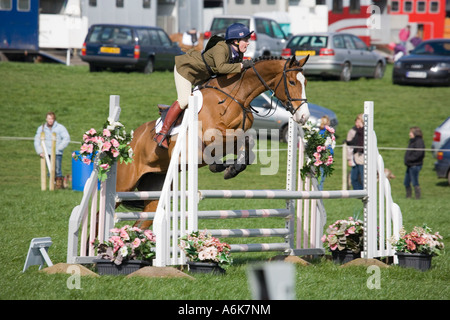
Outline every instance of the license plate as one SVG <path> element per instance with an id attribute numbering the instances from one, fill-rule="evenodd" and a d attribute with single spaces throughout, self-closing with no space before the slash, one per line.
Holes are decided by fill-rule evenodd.
<path id="1" fill-rule="evenodd" d="M 310 51 L 297 51 L 295 52 L 296 56 L 306 56 L 308 55 L 313 56 L 317 53 L 313 50 L 308 50 Z"/>
<path id="2" fill-rule="evenodd" d="M 414 71 L 409 71 L 406 73 L 406 77 L 409 78 L 419 78 L 423 79 L 427 78 L 427 74 L 426 72 Z"/>
<path id="3" fill-rule="evenodd" d="M 101 47 L 100 50 L 101 53 L 120 54 L 120 48 L 116 47 Z"/>

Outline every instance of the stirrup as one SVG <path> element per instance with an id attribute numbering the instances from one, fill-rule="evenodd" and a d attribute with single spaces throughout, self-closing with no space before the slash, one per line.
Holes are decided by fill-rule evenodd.
<path id="1" fill-rule="evenodd" d="M 167 149 L 169 148 L 163 145 L 164 142 L 167 138 L 167 134 L 161 133 L 160 132 L 156 134 L 153 140 L 158 143 L 157 145 L 162 148 Z M 158 140 L 158 136 L 163 136 L 163 137 L 159 142 Z M 168 146 L 168 142 L 167 140 L 167 144 Z"/>

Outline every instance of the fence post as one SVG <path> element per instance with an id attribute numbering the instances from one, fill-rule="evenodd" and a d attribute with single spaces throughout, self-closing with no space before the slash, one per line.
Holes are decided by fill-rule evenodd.
<path id="1" fill-rule="evenodd" d="M 107 180 L 100 185 L 105 188 L 104 193 L 102 192 L 102 196 L 104 194 L 105 198 L 105 208 L 104 235 L 105 240 L 109 238 L 110 229 L 114 227 L 115 202 L 116 192 L 116 181 L 117 163 L 115 163 L 110 169 L 108 173 Z M 120 105 L 120 96 L 116 95 L 111 95 L 110 97 L 109 114 L 108 119 L 116 122 L 119 121 L 120 114 L 121 110 Z"/>
<path id="2" fill-rule="evenodd" d="M 47 182 L 47 178 L 46 176 L 47 172 L 46 165 L 46 156 L 44 152 L 44 157 L 41 157 L 41 189 L 42 191 L 46 190 L 47 186 L 46 187 Z M 45 146 L 45 134 L 42 130 L 40 137 L 41 145 Z"/>
<path id="3" fill-rule="evenodd" d="M 52 191 L 55 189 L 55 179 L 56 159 L 56 133 L 52 133 L 52 140 L 51 159 L 50 177 L 49 184 L 49 190 Z"/>
<path id="4" fill-rule="evenodd" d="M 376 164 L 377 158 L 376 154 L 377 146 L 376 138 L 374 134 L 373 119 L 373 101 L 365 101 L 364 106 L 365 138 L 364 151 L 365 158 L 364 173 L 364 187 L 367 191 L 368 196 L 365 202 L 364 224 L 365 228 L 364 245 L 366 258 L 373 258 L 376 252 L 377 234 L 377 166 Z"/>

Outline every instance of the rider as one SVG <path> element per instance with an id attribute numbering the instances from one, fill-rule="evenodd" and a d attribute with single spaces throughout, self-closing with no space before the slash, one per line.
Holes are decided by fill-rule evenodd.
<path id="1" fill-rule="evenodd" d="M 174 76 L 178 99 L 171 106 L 168 111 L 161 129 L 154 138 L 160 147 L 168 149 L 167 135 L 170 129 L 180 114 L 188 105 L 189 98 L 192 91 L 192 87 L 203 83 L 215 74 L 223 74 L 238 73 L 253 66 L 253 60 L 243 60 L 243 55 L 247 50 L 250 36 L 253 32 L 248 29 L 244 24 L 236 23 L 229 26 L 226 31 L 225 40 L 219 42 L 207 51 L 202 53 L 193 49 L 189 50 L 185 55 L 180 55 L 175 58 Z"/>

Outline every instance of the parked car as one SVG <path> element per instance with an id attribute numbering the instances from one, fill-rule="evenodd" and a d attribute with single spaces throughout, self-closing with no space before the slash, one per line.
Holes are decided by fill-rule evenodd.
<path id="1" fill-rule="evenodd" d="M 100 71 L 107 68 L 116 69 L 125 69 L 140 70 L 146 73 L 150 73 L 157 69 L 163 70 L 166 69 L 172 70 L 174 66 L 174 57 L 178 55 L 184 54 L 178 45 L 172 42 L 164 30 L 158 27 L 137 26 L 112 24 L 96 24 L 91 26 L 89 30 L 82 48 L 81 59 L 89 64 L 91 72 Z"/>
<path id="2" fill-rule="evenodd" d="M 409 55 L 404 56 L 395 62 L 393 73 L 393 84 L 439 84 L 450 85 L 450 39 L 434 39 L 425 41 L 419 44 L 415 49 L 411 51 Z"/>
<path id="3" fill-rule="evenodd" d="M 277 22 L 271 19 L 262 17 L 241 15 L 221 15 L 213 18 L 209 31 L 206 31 L 204 35 L 204 46 L 206 46 L 207 40 L 214 35 L 225 36 L 226 29 L 233 23 L 241 23 L 248 27 L 250 31 L 255 31 L 251 36 L 250 41 L 245 57 L 254 59 L 260 56 L 280 55 L 286 43 L 286 36 Z"/>
<path id="4" fill-rule="evenodd" d="M 432 153 L 435 158 L 437 157 L 437 151 L 442 148 L 443 144 L 449 139 L 450 139 L 450 117 L 448 117 L 440 126 L 436 128 L 434 132 L 432 146 L 431 145 L 432 151 Z"/>
<path id="5" fill-rule="evenodd" d="M 279 100 L 274 96 L 272 101 L 270 92 L 265 92 L 255 98 L 250 105 L 259 113 L 253 113 L 254 117 L 254 120 L 252 128 L 258 131 L 261 129 L 266 129 L 268 134 L 270 134 L 270 129 L 278 129 L 279 131 L 280 140 L 287 143 L 288 137 L 288 128 L 289 118 L 291 117 L 291 113 L 287 111 Z M 327 115 L 330 119 L 330 125 L 334 128 L 336 128 L 338 124 L 338 120 L 334 112 L 324 107 L 312 103 L 308 103 L 309 110 L 311 115 L 308 121 L 309 121 L 314 125 L 319 126 L 321 117 Z"/>
<path id="6" fill-rule="evenodd" d="M 328 33 L 300 34 L 292 36 L 288 42 L 282 56 L 288 57 L 294 55 L 299 59 L 309 54 L 310 58 L 304 68 L 305 75 L 310 75 L 326 77 L 338 77 L 343 81 L 348 81 L 352 78 L 361 77 L 377 78 L 378 79 L 383 77 L 386 65 L 386 59 L 369 47 L 359 38 L 351 34 L 326 32 Z"/>
<path id="7" fill-rule="evenodd" d="M 450 184 L 450 139 L 447 139 L 445 143 L 443 144 L 441 149 L 437 150 L 437 160 L 435 163 L 435 168 L 437 175 L 438 178 L 445 178 L 447 179 L 449 184 Z"/>

